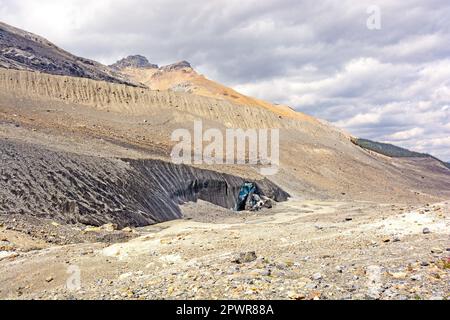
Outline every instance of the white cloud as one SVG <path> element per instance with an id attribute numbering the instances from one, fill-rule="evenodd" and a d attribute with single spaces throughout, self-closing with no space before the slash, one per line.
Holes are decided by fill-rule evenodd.
<path id="1" fill-rule="evenodd" d="M 425 130 L 421 128 L 412 128 L 412 129 L 401 131 L 394 133 L 388 136 L 389 139 L 396 140 L 406 140 L 419 136 L 423 134 Z"/>
<path id="2" fill-rule="evenodd" d="M 372 113 L 367 113 L 363 114 L 357 114 L 357 115 L 346 120 L 341 120 L 335 123 L 339 126 L 342 127 L 357 127 L 372 124 L 377 124 L 380 122 L 380 118 L 381 118 L 380 114 Z"/>
<path id="3" fill-rule="evenodd" d="M 443 41 L 447 41 L 446 35 L 442 34 L 423 34 L 418 35 L 413 35 L 401 40 L 397 43 L 387 46 L 383 48 L 383 54 L 393 58 L 401 59 L 414 58 L 420 55 L 426 55 L 434 50 L 441 48 Z"/>

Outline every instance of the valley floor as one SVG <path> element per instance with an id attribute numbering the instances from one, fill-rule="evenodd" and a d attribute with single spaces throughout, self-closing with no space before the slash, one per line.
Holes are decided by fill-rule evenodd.
<path id="1" fill-rule="evenodd" d="M 239 214 L 215 207 L 205 202 L 187 204 L 184 209 L 186 218 L 130 231 L 110 231 L 97 228 L 85 229 L 63 226 L 47 221 L 27 232 L 26 222 L 14 218 L 0 222 L 0 298 L 5 299 L 302 299 L 448 299 L 450 295 L 450 262 L 449 258 L 450 202 L 431 204 L 419 208 L 403 204 L 380 204 L 365 202 L 306 201 L 293 199 L 267 211 Z M 71 242 L 81 241 L 81 243 L 62 245 L 69 237 Z"/>

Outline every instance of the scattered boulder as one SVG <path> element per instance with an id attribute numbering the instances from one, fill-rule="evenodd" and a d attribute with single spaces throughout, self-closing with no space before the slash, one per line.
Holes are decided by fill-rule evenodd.
<path id="1" fill-rule="evenodd" d="M 101 229 L 108 232 L 112 232 L 117 230 L 118 228 L 119 227 L 115 224 L 111 223 L 107 224 L 106 224 L 101 227 Z"/>
<path id="2" fill-rule="evenodd" d="M 393 272 L 389 274 L 395 279 L 405 279 L 407 275 L 407 273 L 405 272 Z"/>
<path id="3" fill-rule="evenodd" d="M 7 251 L 15 251 L 16 249 L 16 248 L 15 244 L 9 241 L 9 240 L 5 238 L 0 241 L 0 252 Z"/>
<path id="4" fill-rule="evenodd" d="M 424 233 L 422 234 L 430 234 L 431 232 L 429 228 L 424 228 L 422 232 Z"/>
<path id="5" fill-rule="evenodd" d="M 249 252 L 244 252 L 240 253 L 238 257 L 233 260 L 233 262 L 238 264 L 249 263 L 255 261 L 257 258 L 255 251 L 251 251 Z"/>
<path id="6" fill-rule="evenodd" d="M 317 281 L 322 279 L 324 277 L 320 274 L 322 273 L 315 273 L 312 277 L 313 280 Z"/>
<path id="7" fill-rule="evenodd" d="M 101 228 L 99 227 L 91 226 L 87 226 L 84 230 L 84 232 L 100 232 L 101 230 Z"/>
<path id="8" fill-rule="evenodd" d="M 411 276 L 411 280 L 416 281 L 420 281 L 422 280 L 422 276 L 418 274 L 414 275 Z"/>
<path id="9" fill-rule="evenodd" d="M 317 289 L 318 285 L 315 283 L 312 282 L 307 284 L 306 283 L 305 288 L 307 290 L 312 290 Z"/>
<path id="10" fill-rule="evenodd" d="M 343 273 L 344 269 L 344 267 L 342 266 L 336 266 L 335 269 L 338 273 Z"/>
<path id="11" fill-rule="evenodd" d="M 288 292 L 288 295 L 289 299 L 296 300 L 302 300 L 306 299 L 306 296 L 302 294 L 298 293 L 295 292 L 295 291 L 292 291 Z"/>
<path id="12" fill-rule="evenodd" d="M 15 252 L 4 251 L 0 251 L 0 261 L 8 259 L 13 259 L 19 256 L 19 254 Z"/>

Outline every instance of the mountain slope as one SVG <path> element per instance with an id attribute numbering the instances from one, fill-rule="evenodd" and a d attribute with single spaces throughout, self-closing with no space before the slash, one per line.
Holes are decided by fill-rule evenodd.
<path id="1" fill-rule="evenodd" d="M 392 157 L 430 157 L 430 155 L 411 151 L 391 144 L 383 143 L 378 142 L 366 139 L 355 139 L 351 141 L 363 148 L 374 151 L 381 154 Z"/>
<path id="2" fill-rule="evenodd" d="M 348 135 L 332 126 L 307 115 L 247 97 L 197 74 L 186 61 L 159 68 L 151 64 L 143 57 L 128 58 L 111 67 L 131 75 L 135 73 L 143 78 L 133 77 L 149 85 L 151 89 L 71 76 L 52 75 L 40 72 L 30 72 L 30 67 L 3 56 L 4 67 L 17 70 L 0 69 L 0 138 L 5 144 L 13 140 L 11 148 L 17 150 L 9 165 L 3 165 L 1 179 L 6 182 L 14 181 L 14 185 L 4 188 L 11 194 L 6 207 L 8 212 L 25 212 L 30 203 L 39 203 L 45 217 L 57 217 L 61 214 L 58 205 L 45 206 L 34 190 L 39 186 L 29 188 L 36 180 L 43 189 L 54 189 L 56 198 L 85 204 L 96 203 L 91 212 L 86 205 L 83 219 L 102 223 L 101 212 L 111 212 L 107 219 L 126 221 L 126 217 L 117 217 L 113 212 L 124 212 L 121 203 L 106 199 L 122 199 L 129 191 L 129 180 L 114 179 L 106 181 L 109 172 L 112 176 L 121 177 L 121 172 L 113 176 L 113 166 L 100 177 L 94 163 L 110 163 L 104 159 L 118 159 L 121 167 L 153 159 L 172 162 L 171 153 L 176 142 L 171 139 L 175 130 L 186 129 L 192 132 L 194 121 L 201 120 L 204 130 L 214 128 L 223 131 L 228 128 L 280 128 L 280 169 L 278 174 L 269 178 L 276 186 L 294 197 L 304 199 L 335 199 L 365 200 L 385 202 L 396 201 L 427 203 L 450 197 L 450 172 L 436 161 L 421 161 L 388 158 L 368 152 L 352 143 Z M 186 168 L 189 172 L 187 187 L 169 194 L 170 199 L 184 193 L 208 187 L 211 198 L 236 196 L 232 189 L 239 185 L 223 188 L 223 179 L 217 176 L 203 181 L 195 172 L 201 168 L 253 181 L 264 179 L 258 173 L 259 167 L 247 164 L 242 165 L 200 164 Z M 44 154 L 51 149 L 59 155 L 44 161 L 45 165 L 39 166 L 40 160 L 25 164 L 26 150 L 37 149 Z M 14 50 L 23 48 L 23 38 L 42 50 L 53 47 L 41 38 L 19 32 L 20 40 Z M 152 217 L 151 221 L 170 219 L 178 215 L 158 216 L 150 215 L 152 206 L 145 205 L 141 212 L 135 211 L 137 216 Z M 61 168 L 56 177 L 47 168 L 57 168 L 61 153 L 72 166 Z M 161 182 L 170 179 L 179 171 L 179 167 L 161 172 Z M 126 207 L 139 209 L 139 199 L 128 197 Z M 31 178 L 24 182 L 22 176 L 17 176 L 16 167 L 24 168 Z M 150 187 L 142 198 L 145 204 L 152 192 L 158 192 L 158 188 Z M 158 166 L 153 166 L 141 180 L 149 178 L 152 171 L 158 170 Z M 78 181 L 73 167 L 83 173 Z M 63 65 L 75 56 L 66 53 L 68 61 L 61 60 Z M 3 38 L 3 42 L 14 46 L 14 41 Z M 23 181 L 24 188 L 15 187 L 19 181 Z M 2 32 L 11 39 L 13 32 Z M 58 49 L 53 48 L 52 53 L 62 54 Z M 138 160 L 122 162 L 123 158 Z M 107 194 L 107 190 L 114 190 L 114 194 Z M 193 91 L 185 90 L 183 83 Z M 82 163 L 85 156 L 91 157 Z M 159 198 L 166 203 L 168 198 Z"/>
<path id="3" fill-rule="evenodd" d="M 28 141 L 59 150 L 106 157 L 132 157 L 138 159 L 155 158 L 171 162 L 170 152 L 176 143 L 171 140 L 171 134 L 178 129 L 187 129 L 192 132 L 194 120 L 202 120 L 204 130 L 215 128 L 222 130 L 229 128 L 280 128 L 280 172 L 275 176 L 269 176 L 271 180 L 292 196 L 304 198 L 335 198 L 347 197 L 352 199 L 388 201 L 392 199 L 410 201 L 431 201 L 442 198 L 450 188 L 450 170 L 441 171 L 442 165 L 436 161 L 417 161 L 412 158 L 388 158 L 368 152 L 352 143 L 347 135 L 333 127 L 320 122 L 285 118 L 263 108 L 246 107 L 229 101 L 170 91 L 158 91 L 71 77 L 65 77 L 11 70 L 0 70 L 0 136 Z M 250 165 L 200 165 L 207 169 L 257 180 L 255 167 Z M 19 125 L 19 129 L 9 129 L 10 124 Z"/>
<path id="4" fill-rule="evenodd" d="M 197 73 L 187 61 L 182 61 L 169 65 L 161 67 L 149 63 L 145 57 L 139 56 L 129 56 L 110 66 L 115 69 L 120 71 L 134 81 L 144 84 L 153 90 L 169 90 L 177 92 L 181 92 L 223 100 L 229 101 L 239 105 L 264 108 L 273 112 L 280 116 L 294 119 L 303 120 L 307 119 L 312 120 L 313 118 L 301 113 L 296 112 L 287 106 L 281 105 L 275 105 L 262 100 L 246 96 L 228 87 L 208 79 L 203 75 Z"/>
<path id="5" fill-rule="evenodd" d="M 37 71 L 57 75 L 62 75 L 86 78 L 124 84 L 137 85 L 133 82 L 128 80 L 125 76 L 114 70 L 97 62 L 84 58 L 78 57 L 63 50 L 47 40 L 41 37 L 25 31 L 15 28 L 4 23 L 0 22 L 0 67 L 4 68 L 31 71 Z"/>
<path id="6" fill-rule="evenodd" d="M 397 158 L 430 158 L 435 160 L 439 162 L 443 165 L 450 169 L 450 164 L 442 161 L 439 159 L 429 154 L 422 153 L 416 152 L 390 144 L 386 143 L 382 143 L 366 139 L 352 139 L 353 143 L 365 149 L 373 151 L 381 154 L 387 156 Z"/>

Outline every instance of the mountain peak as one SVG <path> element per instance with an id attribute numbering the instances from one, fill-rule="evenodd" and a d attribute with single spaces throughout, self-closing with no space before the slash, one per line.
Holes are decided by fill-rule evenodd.
<path id="1" fill-rule="evenodd" d="M 176 63 L 161 67 L 162 70 L 167 71 L 182 70 L 180 69 L 188 68 L 192 69 L 192 67 L 190 63 L 184 60 Z"/>
<path id="2" fill-rule="evenodd" d="M 129 55 L 129 56 L 118 61 L 110 66 L 111 67 L 115 69 L 121 70 L 129 67 L 134 68 L 152 68 L 150 69 L 158 68 L 158 65 L 154 64 L 151 64 L 145 56 L 139 55 Z"/>

